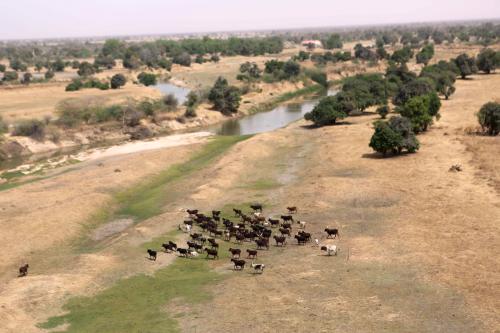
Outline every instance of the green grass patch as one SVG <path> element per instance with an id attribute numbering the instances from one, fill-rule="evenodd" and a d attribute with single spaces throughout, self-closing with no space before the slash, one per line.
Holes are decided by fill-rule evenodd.
<path id="1" fill-rule="evenodd" d="M 261 103 L 251 108 L 249 111 L 250 114 L 254 114 L 259 112 L 263 112 L 271 110 L 283 103 L 299 97 L 304 96 L 318 94 L 324 91 L 325 89 L 324 87 L 318 84 L 314 84 L 316 85 L 311 85 L 297 90 L 292 92 L 285 93 L 281 95 L 266 102 Z"/>
<path id="2" fill-rule="evenodd" d="M 186 162 L 174 165 L 162 172 L 147 183 L 132 187 L 124 192 L 119 193 L 115 196 L 118 206 L 115 215 L 133 217 L 138 222 L 157 215 L 161 213 L 161 209 L 165 202 L 164 198 L 168 190 L 167 184 L 180 178 L 188 175 L 205 167 L 216 158 L 232 146 L 237 143 L 248 138 L 250 136 L 221 136 L 215 138 L 204 147 L 201 151 L 197 153 Z"/>
<path id="3" fill-rule="evenodd" d="M 260 191 L 258 190 L 267 190 L 274 189 L 281 186 L 281 184 L 275 180 L 271 179 L 260 179 L 253 182 L 245 184 L 241 187 L 248 189 Z"/>
<path id="4" fill-rule="evenodd" d="M 137 332 L 179 332 L 180 330 L 174 316 L 161 309 L 174 299 L 179 299 L 188 304 L 192 304 L 208 300 L 211 296 L 205 287 L 222 279 L 221 275 L 214 272 L 210 269 L 209 261 L 200 257 L 193 259 L 177 259 L 166 268 L 160 270 L 152 276 L 146 275 L 140 275 L 122 280 L 110 288 L 105 290 L 94 297 L 77 297 L 70 299 L 63 308 L 67 314 L 50 318 L 46 323 L 39 324 L 39 328 L 50 329 L 56 329 L 63 324 L 70 324 L 65 332 L 104 332 L 108 333 Z"/>

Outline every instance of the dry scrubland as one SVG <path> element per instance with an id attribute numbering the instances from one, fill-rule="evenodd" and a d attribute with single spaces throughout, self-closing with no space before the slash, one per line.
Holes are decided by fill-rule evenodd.
<path id="1" fill-rule="evenodd" d="M 429 132 L 419 136 L 422 147 L 418 153 L 387 159 L 379 159 L 368 146 L 375 116 L 351 117 L 340 125 L 311 130 L 301 121 L 281 130 L 254 136 L 239 142 L 219 142 L 221 148 L 207 158 L 193 157 L 218 145 L 202 144 L 130 155 L 79 165 L 47 179 L 0 192 L 0 247 L 1 251 L 0 318 L 5 332 L 42 332 L 36 325 L 52 317 L 69 312 L 71 326 L 62 326 L 76 332 L 92 331 L 84 307 L 61 307 L 75 295 L 89 296 L 82 305 L 96 300 L 95 313 L 107 313 L 114 301 L 126 297 L 113 315 L 109 332 L 128 330 L 138 332 L 165 318 L 164 331 L 208 332 L 497 332 L 500 325 L 500 240 L 499 157 L 500 137 L 490 138 L 466 134 L 476 125 L 475 113 L 486 102 L 500 99 L 500 75 L 473 75 L 470 80 L 457 80 L 457 91 L 449 101 L 443 101 L 442 117 Z M 258 261 L 268 265 L 263 275 L 254 277 L 247 271 L 233 272 L 227 258 L 208 264 L 202 259 L 185 260 L 161 253 L 156 263 L 144 259 L 146 247 L 157 246 L 162 239 L 184 238 L 171 233 L 183 217 L 182 208 L 195 207 L 206 210 L 254 202 L 264 202 L 266 214 L 278 214 L 288 205 L 299 206 L 299 217 L 308 222 L 307 230 L 318 237 L 326 226 L 340 227 L 339 257 L 326 257 L 309 245 L 298 247 L 291 239 L 286 249 L 271 248 L 260 252 Z M 116 234 L 102 239 L 94 224 L 115 207 L 117 198 L 126 203 L 128 197 L 115 194 L 127 189 L 161 199 L 158 213 L 141 216 L 141 222 L 121 230 L 115 223 Z M 166 170 L 174 170 L 163 191 L 149 191 L 135 184 L 146 184 Z M 126 322 L 149 306 L 159 308 L 154 317 L 141 317 L 143 329 Z M 156 290 L 150 294 L 140 280 L 125 279 L 145 271 Z M 31 267 L 28 278 L 16 278 L 16 268 L 27 260 Z M 168 285 L 179 289 L 179 295 L 166 293 L 165 300 L 157 298 Z M 150 203 L 138 199 L 138 206 L 128 208 L 131 212 L 142 212 Z M 464 170 L 456 174 L 447 170 L 454 163 L 460 163 Z M 109 299 L 104 296 L 108 290 L 123 290 Z M 184 284 L 198 286 L 191 291 L 181 291 Z M 191 276 L 202 279 L 203 283 L 185 278 Z M 190 167 L 175 167 L 176 162 Z"/>

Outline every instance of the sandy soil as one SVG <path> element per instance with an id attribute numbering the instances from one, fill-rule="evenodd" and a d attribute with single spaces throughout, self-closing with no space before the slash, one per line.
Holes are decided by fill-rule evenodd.
<path id="1" fill-rule="evenodd" d="M 127 229 L 91 254 L 61 253 L 56 246 L 78 235 L 79 223 L 87 221 L 92 211 L 105 203 L 110 191 L 122 188 L 177 161 L 185 160 L 189 151 L 199 146 L 190 146 L 115 157 L 100 167 L 95 162 L 77 171 L 0 193 L 2 278 L 0 312 L 8 331 L 38 332 L 33 325 L 58 312 L 67 296 L 94 293 L 118 278 L 140 271 L 151 271 L 168 264 L 172 256 L 161 256 L 158 265 L 152 266 L 133 250 L 138 245 L 176 226 L 182 216 L 181 208 L 192 207 L 208 210 L 230 204 L 257 201 L 264 202 L 266 215 L 277 215 L 290 205 L 299 206 L 298 218 L 307 221 L 307 230 L 324 243 L 336 243 L 341 249 L 338 257 L 326 257 L 309 245 L 299 248 L 291 239 L 287 248 L 262 251 L 259 260 L 268 266 L 262 276 L 232 272 L 229 263 L 220 262 L 214 267 L 227 278 L 212 288 L 214 296 L 210 303 L 194 307 L 180 320 L 184 331 L 227 332 L 496 332 L 500 326 L 500 261 L 494 254 L 500 252 L 500 200 L 498 191 L 488 179 L 498 182 L 498 139 L 468 136 L 465 129 L 476 125 L 475 114 L 482 104 L 500 98 L 500 75 L 477 75 L 471 80 L 457 80 L 457 93 L 448 101 L 443 101 L 442 117 L 428 133 L 420 136 L 421 150 L 416 154 L 387 159 L 378 158 L 368 146 L 374 116 L 351 118 L 337 126 L 311 130 L 301 121 L 281 130 L 256 136 L 237 145 L 216 163 L 169 189 L 174 193 L 163 214 Z M 15 267 L 28 258 L 35 262 L 32 274 L 25 279 L 15 279 Z M 326 241 L 322 231 L 327 226 L 338 227 L 342 234 L 338 241 Z M 272 180 L 279 185 L 263 190 L 253 185 L 260 180 Z M 447 170 L 457 162 L 463 166 L 463 172 L 454 173 Z M 42 264 L 37 262 L 41 255 L 47 258 Z M 68 264 L 62 268 L 56 261 Z M 118 167 L 122 173 L 112 172 Z"/>
<path id="2" fill-rule="evenodd" d="M 75 92 L 66 92 L 65 87 L 67 83 L 56 84 L 34 84 L 28 87 L 20 87 L 4 88 L 0 89 L 0 114 L 6 121 L 13 121 L 24 118 L 37 118 L 41 119 L 45 116 L 50 116 L 54 117 L 54 112 L 58 104 L 62 101 L 69 98 L 88 99 L 95 99 L 103 103 L 108 104 L 123 102 L 128 98 L 159 97 L 160 93 L 153 89 L 146 87 L 129 83 L 124 87 L 120 89 L 103 91 L 96 89 L 85 89 Z"/>

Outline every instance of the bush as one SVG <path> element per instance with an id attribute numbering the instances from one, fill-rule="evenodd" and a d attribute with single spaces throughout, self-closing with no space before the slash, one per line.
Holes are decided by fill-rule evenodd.
<path id="1" fill-rule="evenodd" d="M 328 96 L 321 99 L 319 103 L 316 105 L 312 111 L 305 114 L 304 118 L 314 122 L 315 126 L 324 126 L 337 124 L 336 123 L 338 119 L 343 119 L 347 117 L 348 113 L 345 106 L 343 102 L 339 100 L 338 96 Z"/>
<path id="2" fill-rule="evenodd" d="M 79 76 L 84 77 L 90 76 L 96 73 L 96 69 L 95 68 L 93 65 L 86 61 L 80 63 L 79 68 L 77 72 Z"/>
<path id="3" fill-rule="evenodd" d="M 168 59 L 164 58 L 163 58 L 158 61 L 158 65 L 162 68 L 168 71 L 171 71 L 172 65 L 172 61 Z"/>
<path id="4" fill-rule="evenodd" d="M 157 81 L 157 77 L 155 74 L 142 72 L 138 75 L 138 81 L 142 84 L 146 86 L 156 85 Z"/>
<path id="5" fill-rule="evenodd" d="M 66 86 L 65 91 L 69 92 L 81 90 L 79 89 L 83 88 L 83 84 L 81 80 L 76 80 L 76 79 L 71 82 L 71 83 Z"/>
<path id="6" fill-rule="evenodd" d="M 27 68 L 26 64 L 22 63 L 19 59 L 14 59 L 10 60 L 10 67 L 15 71 L 26 71 L 27 69 Z"/>
<path id="7" fill-rule="evenodd" d="M 27 85 L 31 82 L 32 78 L 33 77 L 31 73 L 25 72 L 27 73 L 24 73 L 22 82 Z"/>
<path id="8" fill-rule="evenodd" d="M 110 82 L 111 84 L 111 88 L 113 89 L 117 89 L 125 85 L 127 81 L 125 76 L 122 74 L 117 74 L 112 77 Z"/>
<path id="9" fill-rule="evenodd" d="M 41 141 L 45 135 L 45 123 L 39 120 L 35 119 L 28 120 L 24 120 L 14 125 L 14 129 L 11 135 L 18 136 L 24 136 L 33 138 L 33 139 Z"/>
<path id="10" fill-rule="evenodd" d="M 313 81 L 317 83 L 326 88 L 328 87 L 328 83 L 327 74 L 324 72 L 317 70 L 308 70 L 307 72 L 306 70 L 306 75 Z"/>
<path id="11" fill-rule="evenodd" d="M 197 116 L 196 109 L 194 106 L 188 106 L 185 112 L 184 116 L 188 118 L 193 118 Z"/>
<path id="12" fill-rule="evenodd" d="M 331 49 L 342 48 L 343 46 L 343 44 L 340 35 L 336 34 L 331 34 L 324 42 L 323 40 L 324 48 L 327 49 Z"/>
<path id="13" fill-rule="evenodd" d="M 478 120 L 483 130 L 489 135 L 498 135 L 500 132 L 500 103 L 490 102 L 481 107 L 481 108 L 477 115 Z"/>
<path id="14" fill-rule="evenodd" d="M 379 107 L 378 107 L 376 111 L 381 117 L 383 119 L 387 118 L 386 117 L 389 113 L 389 106 L 387 105 L 383 105 Z"/>
<path id="15" fill-rule="evenodd" d="M 0 64 L 0 72 L 2 73 L 6 71 L 6 66 L 4 64 Z"/>
<path id="16" fill-rule="evenodd" d="M 6 71 L 4 74 L 3 81 L 14 81 L 19 79 L 19 76 L 17 72 L 13 71 Z"/>
<path id="17" fill-rule="evenodd" d="M 219 55 L 215 54 L 213 54 L 210 59 L 212 62 L 217 63 L 221 60 L 220 59 Z"/>
<path id="18" fill-rule="evenodd" d="M 241 99 L 241 95 L 240 91 L 237 87 L 233 86 L 229 86 L 227 81 L 224 77 L 219 77 L 216 81 L 213 87 L 210 91 L 208 97 L 209 101 L 213 103 L 214 109 L 219 111 L 225 115 L 229 115 L 238 111 L 239 106 Z"/>
<path id="19" fill-rule="evenodd" d="M 54 78 L 55 74 L 53 71 L 49 70 L 44 74 L 45 79 L 49 80 L 53 78 Z"/>
<path id="20" fill-rule="evenodd" d="M 177 109 L 178 105 L 178 99 L 172 94 L 166 94 L 163 99 L 163 104 L 168 107 L 166 108 L 170 111 Z"/>

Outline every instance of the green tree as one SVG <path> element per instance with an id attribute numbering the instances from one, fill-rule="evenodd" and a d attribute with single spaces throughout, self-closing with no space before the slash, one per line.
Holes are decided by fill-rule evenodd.
<path id="1" fill-rule="evenodd" d="M 168 71 L 171 71 L 172 66 L 172 62 L 171 60 L 166 58 L 163 58 L 158 61 L 158 65 L 162 68 Z"/>
<path id="2" fill-rule="evenodd" d="M 113 56 L 109 55 L 105 55 L 99 54 L 94 60 L 94 66 L 100 68 L 104 68 L 111 69 L 116 66 L 116 62 Z"/>
<path id="3" fill-rule="evenodd" d="M 433 117 L 439 117 L 439 111 L 441 104 L 439 98 L 435 92 L 425 95 L 412 97 L 401 107 L 397 107 L 396 111 L 411 121 L 414 133 L 426 131 L 433 121 Z"/>
<path id="4" fill-rule="evenodd" d="M 27 69 L 27 68 L 26 64 L 22 63 L 21 60 L 17 59 L 14 59 L 10 60 L 10 68 L 14 70 L 15 71 L 26 71 Z"/>
<path id="5" fill-rule="evenodd" d="M 6 66 L 4 64 L 0 64 L 0 72 L 3 73 L 6 71 Z"/>
<path id="6" fill-rule="evenodd" d="M 33 77 L 31 73 L 27 72 L 25 74 L 24 72 L 23 78 L 22 80 L 23 84 L 29 85 L 31 83 L 32 77 Z"/>
<path id="7" fill-rule="evenodd" d="M 427 65 L 434 55 L 434 48 L 433 44 L 428 44 L 423 47 L 419 53 L 417 53 L 416 58 L 418 64 L 422 64 Z"/>
<path id="8" fill-rule="evenodd" d="M 313 122 L 317 126 L 325 126 L 332 125 L 336 124 L 337 120 L 346 118 L 348 114 L 347 115 L 345 104 L 339 100 L 337 96 L 328 96 L 321 99 L 311 112 L 306 113 L 304 117 L 305 119 Z"/>
<path id="9" fill-rule="evenodd" d="M 286 62 L 283 67 L 283 70 L 287 79 L 297 76 L 300 74 L 300 66 L 297 62 L 290 60 Z"/>
<path id="10" fill-rule="evenodd" d="M 125 76 L 122 74 L 116 74 L 111 78 L 110 82 L 112 90 L 113 89 L 117 89 L 125 85 L 127 81 Z"/>
<path id="11" fill-rule="evenodd" d="M 212 62 L 217 63 L 221 60 L 220 59 L 219 55 L 215 54 L 213 54 L 210 59 Z"/>
<path id="12" fill-rule="evenodd" d="M 397 132 L 392 129 L 387 122 L 379 121 L 374 123 L 375 131 L 371 138 L 369 145 L 374 151 L 381 153 L 386 156 L 388 152 L 392 152 L 393 154 L 397 154 L 401 152 L 403 148 L 403 137 Z"/>
<path id="13" fill-rule="evenodd" d="M 380 116 L 383 119 L 385 119 L 387 115 L 388 115 L 390 110 L 388 105 L 381 105 L 383 106 L 379 106 L 376 111 Z"/>
<path id="14" fill-rule="evenodd" d="M 44 74 L 45 79 L 49 80 L 53 78 L 54 78 L 55 74 L 53 71 L 49 70 Z"/>
<path id="15" fill-rule="evenodd" d="M 414 54 L 411 48 L 409 47 L 404 47 L 401 49 L 397 50 L 392 54 L 391 59 L 392 60 L 397 63 L 401 64 L 405 64 L 406 63 L 412 58 Z"/>
<path id="16" fill-rule="evenodd" d="M 238 111 L 239 106 L 241 99 L 241 95 L 238 87 L 230 86 L 225 78 L 219 77 L 210 91 L 208 97 L 209 101 L 213 103 L 214 109 L 219 111 L 225 115 L 229 115 Z"/>
<path id="17" fill-rule="evenodd" d="M 83 61 L 85 62 L 80 63 L 79 68 L 77 72 L 79 76 L 84 77 L 90 76 L 94 74 L 95 74 L 96 71 L 94 66 L 88 62 L 87 61 Z"/>
<path id="18" fill-rule="evenodd" d="M 63 72 L 65 68 L 65 63 L 60 58 L 50 64 L 50 69 L 55 72 Z"/>
<path id="19" fill-rule="evenodd" d="M 425 95 L 434 91 L 435 89 L 428 78 L 419 78 L 408 82 L 408 83 L 402 85 L 393 99 L 393 103 L 396 105 L 404 105 L 407 101 L 413 97 Z"/>
<path id="20" fill-rule="evenodd" d="M 155 85 L 157 82 L 157 77 L 155 74 L 142 72 L 137 77 L 139 82 L 144 85 L 147 86 Z"/>
<path id="21" fill-rule="evenodd" d="M 106 40 L 101 51 L 102 56 L 107 57 L 105 56 L 109 56 L 115 59 L 123 58 L 125 51 L 125 47 L 126 49 L 125 43 L 117 39 L 110 39 Z"/>
<path id="22" fill-rule="evenodd" d="M 488 48 L 482 50 L 479 54 L 477 58 L 477 68 L 481 71 L 487 74 L 489 74 L 494 71 L 495 71 L 496 67 L 500 65 L 500 53 Z"/>
<path id="23" fill-rule="evenodd" d="M 482 106 L 480 110 L 477 115 L 480 124 L 483 130 L 489 135 L 498 135 L 500 132 L 500 103 L 490 102 Z"/>
<path id="24" fill-rule="evenodd" d="M 342 40 L 339 34 L 332 34 L 323 42 L 325 50 L 326 49 L 333 49 L 342 48 L 343 46 Z"/>
<path id="25" fill-rule="evenodd" d="M 459 55 L 454 61 L 459 70 L 461 78 L 464 79 L 468 76 L 477 72 L 477 68 L 475 63 L 475 59 L 473 57 L 469 57 L 466 53 Z"/>

